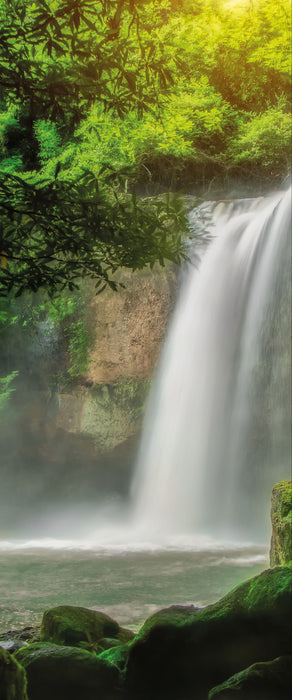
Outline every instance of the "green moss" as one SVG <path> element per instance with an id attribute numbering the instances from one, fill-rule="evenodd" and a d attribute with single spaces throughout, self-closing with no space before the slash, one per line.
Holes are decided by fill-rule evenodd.
<path id="1" fill-rule="evenodd" d="M 271 549 L 270 556 L 272 566 L 279 565 L 285 565 L 292 561 L 292 481 L 288 480 L 279 483 L 274 486 L 272 493 L 272 505 L 271 509 L 272 531 Z"/>
<path id="2" fill-rule="evenodd" d="M 128 410 L 132 419 L 134 420 L 140 417 L 144 409 L 147 396 L 149 392 L 151 380 L 143 378 L 131 380 L 122 377 L 120 381 L 113 391 L 114 397 L 121 407 Z"/>
<path id="3" fill-rule="evenodd" d="M 108 616 L 102 613 L 93 611 L 86 608 L 76 606 L 59 606 L 45 612 L 43 616 L 41 627 L 40 637 L 42 641 L 49 641 L 58 644 L 63 644 L 71 646 L 76 646 L 82 641 L 93 645 L 104 637 L 117 637 L 120 629 L 118 623 Z"/>
<path id="4" fill-rule="evenodd" d="M 289 566 L 270 569 L 242 584 L 216 603 L 204 609 L 186 614 L 185 620 L 178 624 L 177 610 L 172 618 L 170 608 L 167 620 L 148 621 L 129 648 L 126 681 L 132 693 L 131 697 L 146 700 L 176 700 L 180 698 L 207 698 L 209 690 L 241 670 L 259 661 L 268 661 L 279 656 L 289 654 L 291 647 L 291 626 L 290 622 L 292 571 Z"/>
<path id="5" fill-rule="evenodd" d="M 127 644 L 119 645 L 118 647 L 114 647 L 110 649 L 106 650 L 99 654 L 98 658 L 103 661 L 110 665 L 116 667 L 122 674 L 124 670 L 127 662 L 130 648 L 130 643 Z"/>
<path id="6" fill-rule="evenodd" d="M 46 644 L 34 643 L 16 652 L 16 657 L 24 667 L 27 675 L 29 700 L 80 700 L 84 698 L 88 700 L 96 700 L 101 697 L 105 700 L 112 700 L 118 696 L 119 678 L 119 673 L 118 669 L 104 660 L 100 660 L 96 655 L 86 650 L 52 644 Z M 17 696 L 14 700 L 19 700 Z"/>
<path id="7" fill-rule="evenodd" d="M 143 411 L 150 381 L 144 379 L 132 380 L 122 380 L 117 385 L 106 384 L 94 386 L 84 394 L 83 407 L 81 421 L 81 429 L 83 433 L 91 435 L 95 442 L 99 451 L 111 450 L 136 433 L 141 415 Z"/>
<path id="8" fill-rule="evenodd" d="M 28 700 L 26 690 L 27 688 L 25 671 L 22 667 L 9 652 L 0 648 L 0 696 L 1 700 Z"/>

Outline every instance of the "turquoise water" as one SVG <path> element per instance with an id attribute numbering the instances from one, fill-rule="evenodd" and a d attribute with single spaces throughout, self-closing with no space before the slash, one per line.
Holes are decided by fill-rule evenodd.
<path id="1" fill-rule="evenodd" d="M 55 548 L 48 543 L 41 547 L 36 544 L 25 546 L 0 542 L 0 632 L 40 623 L 43 612 L 48 608 L 62 604 L 79 605 L 103 611 L 112 616 L 121 624 L 137 629 L 149 614 L 160 608 L 173 604 L 191 604 L 203 606 L 216 601 L 236 585 L 268 567 L 268 548 L 263 546 L 220 547 L 189 551 L 157 549 L 153 551 L 120 551 L 85 549 L 62 546 Z"/>

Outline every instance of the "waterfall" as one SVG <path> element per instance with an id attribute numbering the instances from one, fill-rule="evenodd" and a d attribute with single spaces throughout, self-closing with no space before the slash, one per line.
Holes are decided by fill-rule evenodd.
<path id="1" fill-rule="evenodd" d="M 264 198 L 209 204 L 209 233 L 211 237 L 199 265 L 189 265 L 186 271 L 152 391 L 148 403 L 138 462 L 132 486 L 135 527 L 160 536 L 184 533 L 194 533 L 259 541 L 269 533 L 269 502 L 272 485 L 277 481 L 290 477 L 290 408 L 289 351 L 291 290 L 290 277 L 291 190 Z"/>

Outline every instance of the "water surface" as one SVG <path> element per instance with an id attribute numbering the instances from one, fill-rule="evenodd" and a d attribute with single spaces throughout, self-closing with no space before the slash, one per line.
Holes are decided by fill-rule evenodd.
<path id="1" fill-rule="evenodd" d="M 213 603 L 242 581 L 258 573 L 268 566 L 268 547 L 261 546 L 221 547 L 189 550 L 159 549 L 140 551 L 73 548 L 69 546 L 54 547 L 47 542 L 41 547 L 35 543 L 31 545 L 0 543 L 0 632 L 40 623 L 44 610 L 61 604 L 78 605 L 103 611 L 115 618 L 119 623 L 136 630 L 149 614 L 160 608 L 173 604 L 191 604 L 202 606 Z"/>

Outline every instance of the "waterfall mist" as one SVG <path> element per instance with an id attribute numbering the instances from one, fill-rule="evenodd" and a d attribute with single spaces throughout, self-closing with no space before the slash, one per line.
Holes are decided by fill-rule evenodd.
<path id="1" fill-rule="evenodd" d="M 242 540 L 260 541 L 269 537 L 269 504 L 271 489 L 275 482 L 290 477 L 290 323 L 291 285 L 290 278 L 291 190 L 262 199 L 237 201 L 233 203 L 210 204 L 211 221 L 209 229 L 213 239 L 208 246 L 199 266 L 190 265 L 186 273 L 162 356 L 159 370 L 149 401 L 137 467 L 132 486 L 134 525 L 139 530 L 161 536 L 190 533 Z"/>
<path id="2" fill-rule="evenodd" d="M 161 548 L 207 548 L 221 542 L 268 543 L 270 536 L 269 504 L 272 485 L 290 476 L 290 371 L 291 289 L 290 272 L 291 190 L 264 198 L 205 203 L 190 214 L 190 230 L 198 220 L 207 234 L 200 245 L 190 242 L 190 257 L 195 259 L 181 273 L 181 287 L 149 399 L 135 469 L 136 438 L 106 454 L 96 452 L 92 437 L 59 429 L 56 419 L 58 392 L 47 393 L 35 379 L 47 373 L 41 371 L 48 344 L 53 376 L 59 355 L 58 339 L 44 333 L 45 346 L 39 349 L 32 338 L 32 361 L 28 368 L 30 394 L 20 385 L 7 409 L 2 434 L 1 547 L 11 547 L 11 537 L 24 538 L 22 546 L 70 547 L 74 546 L 99 547 L 101 551 L 138 551 Z M 31 411 L 25 421 L 28 402 Z M 15 414 L 13 423 L 9 411 Z M 129 496 L 129 485 L 134 470 Z"/>

